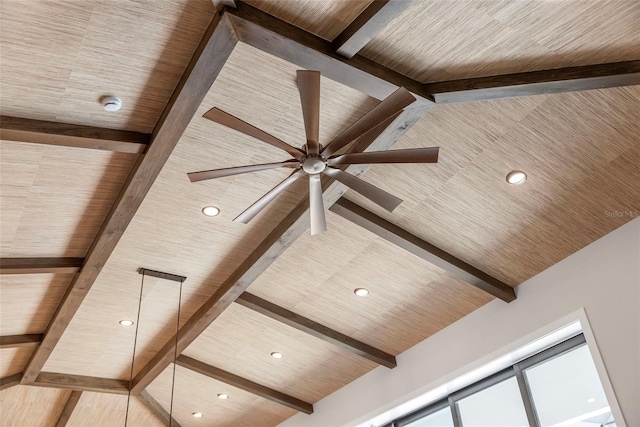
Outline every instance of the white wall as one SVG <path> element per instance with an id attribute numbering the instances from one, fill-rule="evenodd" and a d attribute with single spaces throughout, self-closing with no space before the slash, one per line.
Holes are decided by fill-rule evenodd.
<path id="1" fill-rule="evenodd" d="M 326 427 L 353 426 L 438 386 L 513 349 L 515 343 L 522 344 L 537 337 L 552 324 L 563 322 L 575 312 L 584 307 L 593 334 L 585 332 L 586 339 L 592 348 L 594 338 L 628 427 L 640 427 L 640 219 L 635 219 L 522 284 L 517 289 L 517 300 L 509 304 L 496 300 L 486 305 L 408 350 L 397 357 L 398 367 L 391 370 L 379 367 L 315 404 L 313 415 L 299 414 L 282 423 L 281 427 Z M 594 353 L 594 359 L 598 365 L 599 355 Z"/>

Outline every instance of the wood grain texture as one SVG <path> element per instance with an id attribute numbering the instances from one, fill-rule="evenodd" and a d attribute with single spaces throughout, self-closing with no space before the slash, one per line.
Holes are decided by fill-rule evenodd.
<path id="1" fill-rule="evenodd" d="M 0 91 L 3 95 L 0 110 L 2 115 L 148 133 L 152 131 L 215 12 L 214 6 L 208 1 L 164 0 L 148 3 L 126 0 L 111 4 L 94 1 L 63 3 L 45 1 L 27 4 L 20 0 L 4 1 L 0 23 L 3 29 L 2 51 L 3 59 L 0 69 Z M 106 95 L 119 95 L 122 100 L 122 108 L 116 112 L 105 112 L 99 100 Z"/>
<path id="2" fill-rule="evenodd" d="M 347 199 L 341 198 L 330 208 L 333 212 L 381 237 L 418 256 L 426 261 L 435 265 L 452 275 L 506 302 L 511 302 L 517 298 L 513 288 L 427 242 L 422 240 L 403 229 L 363 208 Z"/>
<path id="3" fill-rule="evenodd" d="M 36 274 L 32 275 L 4 275 L 0 277 L 1 288 L 0 297 L 0 336 L 31 334 L 42 334 L 50 321 L 73 276 L 69 274 Z"/>
<path id="4" fill-rule="evenodd" d="M 26 383 L 33 382 L 42 368 L 75 313 L 137 210 L 205 95 L 202 89 L 212 85 L 234 47 L 236 39 L 226 18 L 215 16 L 154 130 L 150 147 L 145 156 L 137 161 L 127 181 L 102 226 L 87 255 L 83 270 L 75 277 L 69 289 L 47 329 L 42 343 L 38 348 L 26 369 L 22 380 Z"/>
<path id="5" fill-rule="evenodd" d="M 72 124 L 28 119 L 6 116 L 0 116 L 0 139 L 4 140 L 82 148 L 103 150 L 139 154 L 145 152 L 150 139 L 150 135 L 142 133 L 77 125 Z"/>
<path id="6" fill-rule="evenodd" d="M 131 396 L 127 415 L 127 395 L 122 395 L 84 391 L 81 398 L 68 422 L 67 426 L 72 427 L 86 427 L 89 419 L 89 424 L 104 427 L 121 427 L 125 425 L 125 416 L 129 426 L 162 427 L 166 425 L 136 396 Z M 44 388 L 33 387 L 29 387 L 35 389 L 48 390 Z"/>
<path id="7" fill-rule="evenodd" d="M 247 289 L 255 279 L 309 227 L 308 198 L 305 198 L 285 217 L 231 275 L 181 328 L 178 335 L 178 353 L 182 353 L 215 319 Z M 430 108 L 430 105 L 404 110 L 375 141 L 366 141 L 369 143 L 361 146 L 363 151 L 376 151 L 388 149 Z M 133 389 L 136 393 L 142 390 L 171 363 L 176 341 L 175 334 L 135 377 Z M 325 208 L 331 206 L 347 189 L 344 185 L 336 183 L 327 186 L 324 195 Z M 348 166 L 347 171 L 357 176 L 366 171 L 367 165 Z"/>
<path id="8" fill-rule="evenodd" d="M 448 274 L 439 268 L 337 215 L 329 210 L 327 214 L 328 231 L 320 236 L 303 235 L 250 286 L 248 292 L 297 314 L 392 355 L 398 355 L 481 306 L 492 300 L 492 296 Z M 371 293 L 365 298 L 354 296 L 354 288 L 366 288 Z M 207 361 L 228 370 L 229 366 L 221 366 L 217 359 Z M 188 354 L 198 358 L 202 357 L 202 353 Z"/>
<path id="9" fill-rule="evenodd" d="M 249 293 L 244 292 L 235 302 L 245 307 L 320 339 L 338 346 L 344 349 L 376 363 L 389 368 L 393 368 L 397 366 L 395 357 L 357 340 L 356 340 L 320 324 L 267 301 Z"/>
<path id="10" fill-rule="evenodd" d="M 4 390 L 18 385 L 22 376 L 22 373 L 18 373 L 9 376 L 0 378 L 0 390 Z"/>
<path id="11" fill-rule="evenodd" d="M 638 133 L 640 129 L 637 113 L 640 109 L 640 86 L 626 87 L 438 106 L 409 132 L 397 148 L 416 148 L 424 145 L 424 135 L 430 135 L 429 144 L 441 146 L 438 165 L 396 168 L 375 165 L 365 178 L 384 189 L 392 189 L 405 201 L 391 215 L 356 194 L 347 194 L 346 197 L 409 232 L 512 286 L 525 281 L 630 220 L 640 201 L 638 186 L 640 174 L 635 164 L 638 160 Z M 511 170 L 523 170 L 530 176 L 525 185 L 513 188 L 506 183 L 505 178 Z"/>
<path id="12" fill-rule="evenodd" d="M 251 381 L 284 393 L 310 403 L 315 403 L 379 365 L 344 349 L 237 304 L 232 304 L 187 349 L 183 354 L 195 359 Z M 285 356 L 281 359 L 275 359 L 269 355 L 273 352 L 280 352 Z"/>
<path id="13" fill-rule="evenodd" d="M 319 71 L 326 77 L 358 90 L 380 100 L 384 99 L 401 86 L 411 91 L 420 103 L 430 104 L 423 86 L 416 81 L 357 55 L 348 60 L 335 53 L 331 43 L 303 30 L 267 14 L 244 3 L 239 3 L 237 9 L 227 11 L 236 31 L 239 40 L 263 51 L 309 70 Z"/>
<path id="14" fill-rule="evenodd" d="M 326 40 L 333 40 L 355 19 L 367 8 L 372 0 L 351 0 L 347 2 L 339 0 L 316 1 L 312 0 L 291 1 L 285 0 L 247 0 L 248 4 L 280 19 L 307 31 Z"/>
<path id="15" fill-rule="evenodd" d="M 45 273 L 60 274 L 66 274 L 75 273 L 83 266 L 84 258 L 0 258 L 0 274 L 41 274 Z"/>
<path id="16" fill-rule="evenodd" d="M 164 425 L 169 426 L 182 427 L 162 406 L 158 401 L 154 399 L 152 395 L 148 391 L 144 390 L 136 397 L 149 409 L 150 413 L 151 412 L 164 423 Z"/>
<path id="17" fill-rule="evenodd" d="M 438 82 L 506 74 L 627 61 L 640 59 L 640 36 L 637 30 L 637 22 L 640 17 L 640 5 L 634 0 L 623 0 L 612 2 L 604 0 L 561 2 L 541 2 L 534 0 L 469 1 L 461 0 L 414 1 L 360 51 L 361 55 L 421 82 Z"/>
<path id="18" fill-rule="evenodd" d="M 0 258 L 72 257 L 84 257 L 130 171 L 137 156 L 100 150 L 85 150 L 77 148 L 6 141 L 0 141 L 0 203 L 2 207 L 2 216 L 0 238 Z"/>
<path id="19" fill-rule="evenodd" d="M 295 398 L 286 394 L 259 384 L 202 362 L 188 356 L 180 355 L 177 360 L 177 365 L 191 370 L 254 394 L 261 397 L 304 413 L 309 414 L 313 414 L 313 407 L 311 404 Z"/>
<path id="20" fill-rule="evenodd" d="M 344 31 L 333 40 L 333 45 L 337 53 L 347 58 L 351 58 L 355 55 L 373 38 L 387 25 L 407 7 L 411 2 L 407 0 L 376 0 L 371 3 Z"/>
<path id="21" fill-rule="evenodd" d="M 133 332 L 118 325 L 118 320 L 135 318 L 138 304 L 140 280 L 137 270 L 141 266 L 188 276 L 183 289 L 181 325 L 196 311 L 305 195 L 306 187 L 294 187 L 248 225 L 233 223 L 231 219 L 283 178 L 277 170 L 226 178 L 203 183 L 190 183 L 186 175 L 190 171 L 278 160 L 283 154 L 278 150 L 201 117 L 212 105 L 251 121 L 255 125 L 298 147 L 304 144 L 304 130 L 298 91 L 295 84 L 296 66 L 239 43 L 181 139 L 68 328 L 45 367 L 45 371 L 125 379 L 129 378 Z M 177 286 L 147 279 L 143 304 L 134 375 L 156 354 L 175 332 L 177 308 Z M 377 104 L 377 100 L 328 79 L 322 79 L 320 141 L 329 141 Z M 211 204 L 223 207 L 220 217 L 208 218 L 201 214 L 202 207 Z M 262 65 L 259 80 L 252 65 L 256 60 Z M 246 98 L 254 99 L 252 103 L 238 102 Z"/>
<path id="22" fill-rule="evenodd" d="M 36 345 L 40 342 L 42 338 L 42 334 L 25 334 L 21 335 L 0 336 L 0 349 L 8 348 L 23 347 L 27 347 Z"/>
<path id="23" fill-rule="evenodd" d="M 17 373 L 21 373 L 26 365 L 34 349 L 34 345 L 25 345 L 18 347 L 5 347 L 0 350 L 0 377 L 6 377 Z"/>
<path id="24" fill-rule="evenodd" d="M 2 426 L 39 426 L 53 427 L 63 409 L 68 396 L 71 392 L 67 390 L 40 388 L 42 387 L 29 387 L 19 385 L 5 390 L 0 393 L 0 412 L 2 415 Z"/>
<path id="25" fill-rule="evenodd" d="M 82 395 L 83 391 L 72 391 L 68 398 L 60 415 L 55 425 L 57 427 L 66 427 Z"/>
<path id="26" fill-rule="evenodd" d="M 434 83 L 425 85 L 427 91 L 437 103 L 469 102 L 503 98 L 599 89 L 624 86 L 640 85 L 640 61 L 629 61 L 617 63 L 603 64 L 521 73 L 506 75 L 476 78 L 464 80 Z"/>
<path id="27" fill-rule="evenodd" d="M 34 382 L 29 385 L 33 386 L 57 388 L 84 391 L 90 391 L 115 394 L 128 394 L 128 382 L 123 380 L 75 375 L 59 373 L 45 372 L 40 372 Z"/>
<path id="28" fill-rule="evenodd" d="M 268 427 L 277 425 L 286 419 L 298 413 L 298 411 L 263 398 L 233 386 L 176 365 L 176 375 L 173 410 L 174 416 L 183 427 L 195 427 L 213 424 L 222 427 L 247 426 Z M 149 387 L 147 391 L 165 408 L 169 408 L 171 392 L 173 366 L 166 369 Z M 215 397 L 220 393 L 226 393 L 230 398 L 223 400 Z M 192 412 L 202 412 L 204 417 L 199 419 L 192 416 Z"/>

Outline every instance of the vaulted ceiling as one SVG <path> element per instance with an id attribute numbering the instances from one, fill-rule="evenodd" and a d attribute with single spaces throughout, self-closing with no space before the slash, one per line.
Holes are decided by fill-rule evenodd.
<path id="1" fill-rule="evenodd" d="M 86 1 L 6 0 L 0 6 L 0 204 L 0 362 L 2 423 L 9 426 L 124 426 L 129 390 L 129 425 L 168 426 L 171 407 L 175 426 L 274 426 L 298 412 L 311 412 L 313 404 L 374 368 L 393 369 L 397 355 L 497 297 L 506 304 L 517 296 L 517 285 L 634 218 L 640 202 L 640 4 L 636 0 L 542 1 L 301 1 Z M 288 170 L 273 170 L 190 184 L 187 172 L 285 160 L 282 151 L 201 117 L 215 106 L 297 147 L 306 143 L 296 75 L 298 69 L 321 70 L 320 142 L 326 144 L 401 85 L 418 98 L 369 147 L 375 150 L 440 146 L 437 165 L 379 165 L 346 169 L 405 201 L 390 213 L 339 183 L 324 181 L 328 232 L 310 236 L 306 182 L 297 182 L 247 225 L 231 220 L 287 176 Z M 145 274 L 139 321 L 140 267 L 186 277 L 180 295 L 180 283 Z M 106 95 L 119 95 L 124 103 L 118 112 L 104 112 L 99 100 Z M 525 185 L 509 187 L 504 176 L 514 169 L 528 172 Z M 121 319 L 137 319 L 138 334 L 132 370 L 135 327 L 120 326 Z M 222 209 L 218 217 L 205 217 L 200 210 L 210 204 Z M 352 291 L 368 288 L 368 297 L 356 297 Z"/>

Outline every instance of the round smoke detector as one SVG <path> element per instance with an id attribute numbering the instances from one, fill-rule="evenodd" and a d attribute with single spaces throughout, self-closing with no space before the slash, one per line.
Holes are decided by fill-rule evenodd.
<path id="1" fill-rule="evenodd" d="M 104 108 L 107 112 L 113 112 L 118 111 L 121 107 L 121 99 L 115 96 L 107 96 L 102 99 L 102 104 Z"/>

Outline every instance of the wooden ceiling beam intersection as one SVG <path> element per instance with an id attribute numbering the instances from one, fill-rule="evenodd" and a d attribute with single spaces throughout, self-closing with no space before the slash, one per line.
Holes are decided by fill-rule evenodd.
<path id="1" fill-rule="evenodd" d="M 177 365 L 225 383 L 277 403 L 307 414 L 313 414 L 313 405 L 293 397 L 233 374 L 220 369 L 184 355 L 180 355 L 176 362 Z"/>
<path id="2" fill-rule="evenodd" d="M 178 354 L 180 354 L 232 303 L 300 236 L 309 229 L 309 201 L 308 197 L 300 202 L 271 232 L 244 261 L 219 287 L 216 291 L 181 328 L 178 334 Z M 406 109 L 396 117 L 394 121 L 378 135 L 375 140 L 359 140 L 362 151 L 374 151 L 387 150 L 430 109 L 432 105 L 420 105 L 413 108 Z M 134 378 L 132 392 L 139 393 L 149 385 L 173 360 L 176 337 L 175 334 Z M 347 191 L 347 187 L 332 180 L 323 181 L 325 209 L 331 206 Z M 367 170 L 370 165 L 351 165 L 346 170 L 358 177 Z"/>
<path id="3" fill-rule="evenodd" d="M 23 335 L 0 336 L 0 349 L 10 348 L 23 347 L 36 345 L 40 343 L 43 335 L 41 334 L 21 334 Z"/>
<path id="4" fill-rule="evenodd" d="M 22 372 L 5 377 L 1 378 L 0 379 L 0 390 L 4 390 L 10 388 L 19 384 L 22 376 Z"/>
<path id="5" fill-rule="evenodd" d="M 226 14 L 221 16 L 216 14 L 213 19 L 162 114 L 152 134 L 150 145 L 146 153 L 138 158 L 89 250 L 82 270 L 75 276 L 45 333 L 42 343 L 34 353 L 25 370 L 22 382 L 28 384 L 35 381 L 39 373 L 105 264 L 181 136 L 236 45 L 237 39 Z"/>
<path id="6" fill-rule="evenodd" d="M 70 394 L 60 415 L 54 427 L 65 427 L 69 421 L 81 397 L 83 392 L 75 390 Z"/>
<path id="7" fill-rule="evenodd" d="M 333 40 L 333 46 L 337 53 L 347 58 L 352 58 L 372 39 L 386 26 L 412 3 L 408 0 L 376 0 L 371 3 L 340 35 Z"/>
<path id="8" fill-rule="evenodd" d="M 389 368 L 393 368 L 397 366 L 396 360 L 394 356 L 359 341 L 279 306 L 247 292 L 244 292 L 235 302 L 243 306 L 282 323 L 346 350 L 381 365 Z"/>
<path id="9" fill-rule="evenodd" d="M 64 274 L 75 273 L 80 270 L 84 262 L 84 258 L 0 258 L 0 274 L 34 274 L 51 273 Z"/>
<path id="10" fill-rule="evenodd" d="M 72 390 L 96 392 L 128 395 L 128 381 L 124 380 L 96 377 L 69 374 L 46 372 L 40 372 L 37 379 L 28 385 L 35 386 Z"/>
<path id="11" fill-rule="evenodd" d="M 514 97 L 608 88 L 635 85 L 640 85 L 640 60 L 634 61 L 582 66 L 530 72 L 458 80 L 425 84 L 425 89 L 431 98 L 439 104 L 469 102 Z"/>
<path id="12" fill-rule="evenodd" d="M 225 7 L 230 8 L 236 8 L 236 4 L 235 0 L 212 0 L 213 5 L 215 6 L 217 10 L 222 11 Z"/>
<path id="13" fill-rule="evenodd" d="M 176 427 L 181 427 L 179 423 L 172 417 L 170 415 L 155 398 L 153 398 L 149 392 L 144 390 L 137 396 L 141 401 L 149 410 L 151 412 L 167 426 Z"/>
<path id="14" fill-rule="evenodd" d="M 330 209 L 331 211 L 405 250 L 438 267 L 450 274 L 506 302 L 510 302 L 516 299 L 515 290 L 510 286 L 429 243 L 347 199 L 341 197 Z"/>
<path id="15" fill-rule="evenodd" d="M 432 104 L 432 100 L 428 99 L 428 95 L 423 84 L 359 55 L 347 59 L 336 53 L 332 43 L 242 2 L 237 2 L 237 9 L 227 9 L 227 14 L 230 18 L 239 40 L 265 52 L 309 70 L 319 70 L 323 76 L 360 91 L 380 100 L 384 99 L 401 86 L 412 92 L 418 103 Z"/>
<path id="16" fill-rule="evenodd" d="M 37 120 L 6 116 L 0 116 L 0 140 L 84 148 L 138 154 L 144 153 L 148 146 L 151 135 L 137 132 L 86 126 L 64 123 Z"/>

